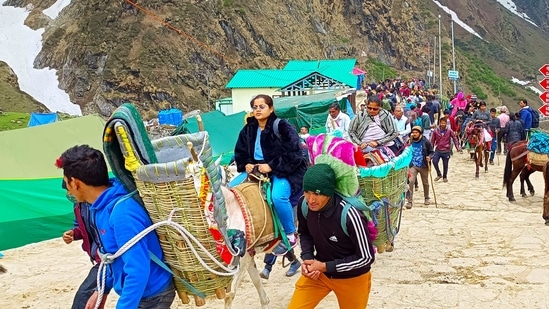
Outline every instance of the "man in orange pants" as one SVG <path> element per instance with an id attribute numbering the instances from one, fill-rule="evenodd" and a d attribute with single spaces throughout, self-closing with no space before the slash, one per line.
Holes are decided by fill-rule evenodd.
<path id="1" fill-rule="evenodd" d="M 305 174 L 303 181 L 304 197 L 307 205 L 298 204 L 298 231 L 300 240 L 302 264 L 301 269 L 301 276 L 296 283 L 295 291 L 287 309 L 313 309 L 328 294 L 333 291 L 338 299 L 339 309 L 363 309 L 367 306 L 371 285 L 371 278 L 370 267 L 374 260 L 374 251 L 366 217 L 362 212 L 352 207 L 345 212 L 343 210 L 348 203 L 335 193 L 336 177 L 332 168 L 326 164 L 316 164 L 309 168 Z"/>

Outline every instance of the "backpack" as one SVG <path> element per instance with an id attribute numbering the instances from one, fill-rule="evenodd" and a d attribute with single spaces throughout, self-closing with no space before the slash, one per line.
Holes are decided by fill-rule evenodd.
<path id="1" fill-rule="evenodd" d="M 273 129 L 275 136 L 279 139 L 281 139 L 281 136 L 279 130 L 279 124 L 281 120 L 280 118 L 276 118 L 273 123 Z M 308 150 L 306 149 L 301 148 L 303 142 L 304 143 L 306 144 L 306 141 L 300 138 L 300 146 L 303 158 L 305 158 L 309 163 L 309 157 Z"/>
<path id="2" fill-rule="evenodd" d="M 281 120 L 280 118 L 276 118 L 273 123 L 273 130 L 276 137 L 277 135 L 277 138 L 281 139 L 281 136 L 279 130 L 279 124 Z"/>
<path id="3" fill-rule="evenodd" d="M 382 108 L 388 111 L 391 111 L 392 109 L 391 103 L 390 99 L 386 98 L 385 97 L 382 101 Z"/>
<path id="4" fill-rule="evenodd" d="M 371 208 L 366 205 L 362 200 L 358 198 L 358 195 L 349 197 L 339 194 L 341 193 L 335 192 L 341 199 L 345 201 L 345 205 L 342 210 L 341 221 L 341 225 L 342 229 L 347 236 L 349 236 L 346 224 L 347 220 L 347 214 L 350 208 L 352 207 L 364 213 L 367 219 L 369 226 L 372 221 L 370 212 Z M 304 218 L 307 218 L 308 210 L 309 210 L 307 202 L 304 196 L 300 205 L 302 214 Z M 371 237 L 375 239 L 374 235 Z M 372 231 L 369 232 L 372 234 Z"/>
<path id="5" fill-rule="evenodd" d="M 535 110 L 530 107 L 529 110 L 532 116 L 532 128 L 538 128 L 539 126 L 539 113 Z"/>

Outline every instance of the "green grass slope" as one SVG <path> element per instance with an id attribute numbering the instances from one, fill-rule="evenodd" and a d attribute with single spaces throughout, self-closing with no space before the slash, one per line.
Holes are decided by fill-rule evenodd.
<path id="1" fill-rule="evenodd" d="M 47 112 L 48 110 L 45 106 L 35 100 L 29 95 L 21 91 L 18 84 L 17 77 L 11 70 L 7 64 L 0 61 L 0 111 L 7 112 L 22 112 L 29 113 L 34 111 L 37 112 Z"/>

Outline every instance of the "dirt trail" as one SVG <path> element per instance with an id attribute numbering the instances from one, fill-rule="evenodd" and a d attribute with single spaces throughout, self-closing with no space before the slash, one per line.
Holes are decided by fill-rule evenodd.
<path id="1" fill-rule="evenodd" d="M 489 166 L 489 173 L 481 173 L 479 180 L 474 178 L 474 166 L 466 154 L 456 154 L 450 161 L 449 183 L 435 182 L 438 205 L 432 204 L 424 207 L 422 189 L 416 193 L 414 207 L 403 212 L 401 229 L 396 239 L 394 251 L 376 255 L 377 260 L 372 269 L 373 281 L 369 308 L 548 308 L 547 296 L 549 291 L 549 229 L 541 218 L 543 181 L 540 173 L 533 174 L 532 179 L 537 192 L 534 197 L 522 198 L 518 196 L 518 181 L 515 185 L 516 203 L 509 203 L 501 186 L 504 157 L 500 157 L 501 165 Z M 78 245 L 64 245 L 61 238 L 6 251 L 1 263 L 9 269 L 7 274 L 0 275 L 0 308 L 69 308 L 76 288 L 87 273 L 90 265 Z M 294 284 L 298 277 L 286 278 L 279 261 L 268 281 L 264 281 L 273 309 L 285 308 L 290 300 Z M 255 309 L 259 307 L 258 297 L 249 279 L 245 278 L 238 291 L 234 308 Z M 317 307 L 328 309 L 337 308 L 336 296 L 330 295 Z M 209 300 L 204 308 L 224 308 L 221 300 Z M 182 306 L 177 299 L 172 308 L 196 308 L 191 305 Z M 112 308 L 116 298 L 113 294 L 107 307 Z M 262 267 L 262 256 L 257 256 L 258 267 Z"/>

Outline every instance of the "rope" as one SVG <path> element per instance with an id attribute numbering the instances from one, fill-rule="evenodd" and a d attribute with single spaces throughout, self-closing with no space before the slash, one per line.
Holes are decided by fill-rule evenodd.
<path id="1" fill-rule="evenodd" d="M 178 231 L 185 241 L 199 262 L 205 269 L 218 276 L 234 276 L 239 270 L 239 266 L 234 269 L 230 269 L 217 260 L 189 231 L 179 224 L 171 220 L 175 212 L 182 209 L 178 208 L 172 210 L 167 220 L 156 223 L 150 226 L 136 235 L 128 241 L 113 254 L 107 253 L 103 254 L 99 253 L 101 260 L 98 271 L 97 279 L 98 293 L 98 298 L 94 308 L 98 309 L 103 297 L 106 281 L 106 270 L 105 265 L 113 263 L 115 259 L 119 257 L 149 233 L 162 226 L 166 225 L 171 227 Z M 220 272 L 208 266 L 202 257 L 195 248 L 192 242 L 194 242 L 211 261 L 225 272 Z"/>

